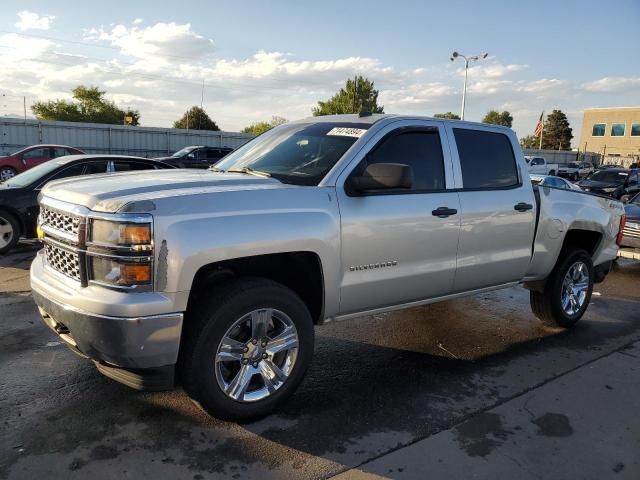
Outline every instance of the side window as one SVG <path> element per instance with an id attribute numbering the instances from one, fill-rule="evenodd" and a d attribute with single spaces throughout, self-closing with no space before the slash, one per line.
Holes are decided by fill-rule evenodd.
<path id="1" fill-rule="evenodd" d="M 23 160 L 36 159 L 49 158 L 50 155 L 49 148 L 36 148 L 38 149 L 31 150 L 23 154 Z"/>
<path id="2" fill-rule="evenodd" d="M 56 180 L 71 177 L 83 175 L 86 164 L 84 163 L 79 163 L 74 165 L 73 165 L 66 168 L 57 173 L 52 177 L 48 181 Z"/>
<path id="3" fill-rule="evenodd" d="M 64 156 L 69 155 L 72 153 L 70 151 L 65 148 L 55 147 L 53 149 L 54 153 L 53 154 L 53 158 L 61 157 Z"/>
<path id="4" fill-rule="evenodd" d="M 538 158 L 535 158 L 531 160 L 531 165 L 533 166 L 542 165 L 542 160 Z"/>
<path id="5" fill-rule="evenodd" d="M 107 162 L 103 160 L 104 161 L 94 161 L 86 164 L 86 167 L 85 174 L 90 174 L 105 173 L 107 170 Z"/>
<path id="6" fill-rule="evenodd" d="M 407 131 L 393 135 L 382 140 L 367 156 L 366 160 L 367 164 L 384 163 L 397 163 L 409 165 L 413 171 L 413 180 L 412 191 L 436 191 L 445 189 L 444 159 L 438 130 L 431 130 Z"/>
<path id="7" fill-rule="evenodd" d="M 149 170 L 154 168 L 152 165 L 141 162 L 123 161 L 115 161 L 114 163 L 115 171 L 118 172 L 132 171 L 143 170 Z"/>
<path id="8" fill-rule="evenodd" d="M 505 188 L 519 185 L 516 162 L 511 143 L 508 137 L 504 134 L 477 130 L 453 128 L 461 165 L 464 189 L 501 188 Z"/>

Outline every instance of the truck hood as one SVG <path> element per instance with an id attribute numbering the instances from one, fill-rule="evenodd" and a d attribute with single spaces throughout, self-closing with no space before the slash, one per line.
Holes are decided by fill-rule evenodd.
<path id="1" fill-rule="evenodd" d="M 43 196 L 87 207 L 92 210 L 103 212 L 130 211 L 149 211 L 153 209 L 153 199 L 236 190 L 275 189 L 292 187 L 273 178 L 237 173 L 219 173 L 206 170 L 176 169 L 168 169 L 111 174 L 102 174 L 58 180 L 48 183 L 42 191 Z"/>

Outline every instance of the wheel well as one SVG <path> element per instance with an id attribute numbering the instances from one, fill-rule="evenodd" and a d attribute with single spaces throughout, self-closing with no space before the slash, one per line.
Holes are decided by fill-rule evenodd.
<path id="1" fill-rule="evenodd" d="M 568 231 L 563 242 L 563 250 L 574 248 L 581 248 L 587 251 L 592 256 L 593 256 L 602 238 L 602 234 L 594 231 L 576 229 Z"/>
<path id="2" fill-rule="evenodd" d="M 295 292 L 306 305 L 315 323 L 323 319 L 324 299 L 323 277 L 321 262 L 318 256 L 312 252 L 287 252 L 283 253 L 261 255 L 227 260 L 206 265 L 200 268 L 194 278 L 188 304 L 188 308 L 203 295 L 218 283 L 228 280 L 232 277 L 246 276 L 268 278 L 286 286 Z"/>

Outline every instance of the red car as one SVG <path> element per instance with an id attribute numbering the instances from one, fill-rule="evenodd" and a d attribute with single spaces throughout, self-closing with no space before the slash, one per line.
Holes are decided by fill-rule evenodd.
<path id="1" fill-rule="evenodd" d="M 9 156 L 0 156 L 0 183 L 14 176 L 51 159 L 67 155 L 84 154 L 84 152 L 75 148 L 63 145 L 43 144 L 39 145 L 34 145 L 23 149 Z"/>

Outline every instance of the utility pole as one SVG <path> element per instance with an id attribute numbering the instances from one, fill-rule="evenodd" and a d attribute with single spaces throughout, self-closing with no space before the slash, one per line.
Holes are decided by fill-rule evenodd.
<path id="1" fill-rule="evenodd" d="M 201 98 L 201 105 L 200 103 L 201 112 L 199 116 L 198 126 L 198 130 L 201 130 L 201 124 L 203 107 L 204 93 L 205 84 L 203 79 L 202 83 Z"/>
<path id="2" fill-rule="evenodd" d="M 24 120 L 25 125 L 27 120 L 26 109 L 26 96 L 23 96 L 23 106 Z"/>
<path id="3" fill-rule="evenodd" d="M 358 75 L 354 76 L 353 95 L 353 104 L 352 109 L 354 113 L 358 113 L 356 111 L 356 105 L 357 85 L 357 76 Z"/>

